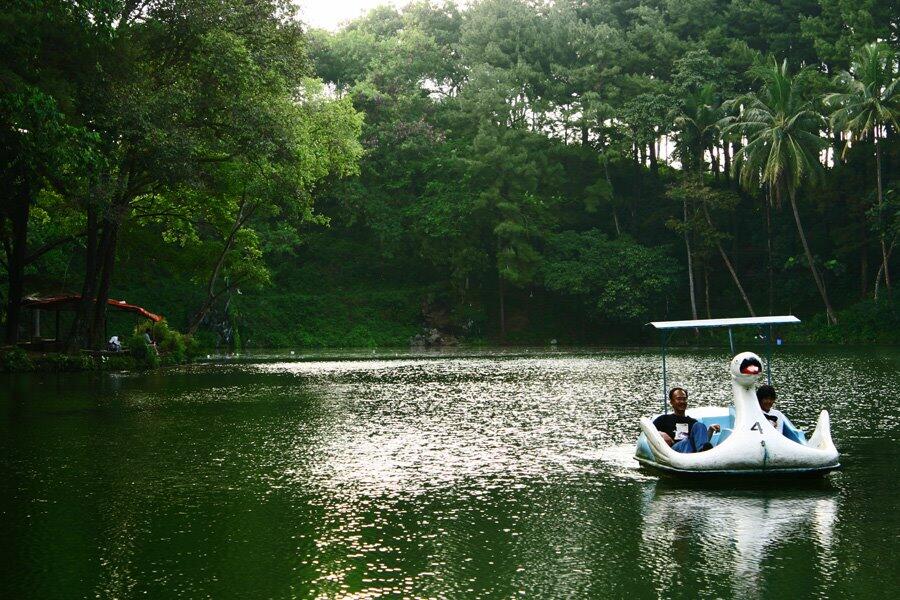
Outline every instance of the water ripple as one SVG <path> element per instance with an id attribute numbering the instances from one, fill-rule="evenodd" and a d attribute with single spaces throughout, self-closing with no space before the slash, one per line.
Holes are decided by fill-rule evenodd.
<path id="1" fill-rule="evenodd" d="M 0 450 L 6 455 L 0 536 L 19 541 L 0 560 L 16 577 L 0 577 L 0 596 L 21 598 L 54 596 L 63 588 L 75 596 L 271 597 L 275 598 L 474 597 L 680 597 L 867 596 L 883 590 L 880 574 L 899 572 L 894 554 L 878 550 L 896 545 L 896 482 L 883 476 L 898 468 L 897 359 L 869 351 L 782 352 L 774 365 L 780 407 L 797 424 L 811 430 L 821 408 L 828 408 L 846 469 L 813 488 L 779 484 L 750 489 L 673 484 L 638 469 L 632 455 L 638 417 L 659 411 L 663 394 L 657 353 L 637 350 L 570 353 L 531 351 L 439 356 L 404 353 L 361 361 L 359 356 L 267 357 L 259 362 L 196 365 L 159 374 L 128 376 L 71 375 L 3 381 L 5 417 L 0 422 Z M 728 357 L 719 351 L 674 351 L 668 359 L 669 384 L 688 388 L 693 405 L 729 403 Z"/>

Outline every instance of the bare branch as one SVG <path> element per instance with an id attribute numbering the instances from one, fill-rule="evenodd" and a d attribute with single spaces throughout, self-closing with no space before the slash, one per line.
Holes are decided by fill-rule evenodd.
<path id="1" fill-rule="evenodd" d="M 61 246 L 69 243 L 86 236 L 86 232 L 81 232 L 79 233 L 64 237 L 45 244 L 40 247 L 25 258 L 24 263 L 26 265 L 30 264 L 45 254 Z"/>

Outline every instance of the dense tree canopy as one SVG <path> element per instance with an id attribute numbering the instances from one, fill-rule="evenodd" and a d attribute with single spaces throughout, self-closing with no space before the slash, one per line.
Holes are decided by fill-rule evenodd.
<path id="1" fill-rule="evenodd" d="M 309 191 L 316 182 L 330 175 L 355 172 L 359 119 L 347 102 L 320 100 L 305 80 L 311 73 L 300 24 L 290 18 L 291 4 L 274 0 L 239 1 L 69 2 L 43 0 L 18 2 L 8 18 L 23 17 L 30 26 L 5 29 L 4 47 L 35 46 L 23 61 L 10 63 L 4 71 L 4 147 L 17 190 L 5 214 L 14 232 L 9 255 L 8 340 L 15 340 L 27 238 L 18 233 L 26 227 L 29 211 L 42 189 L 51 190 L 84 217 L 82 305 L 70 331 L 70 345 L 99 345 L 123 228 L 145 219 L 182 221 L 205 220 L 214 237 L 221 234 L 221 219 L 239 223 L 224 242 L 223 255 L 239 242 L 244 259 L 233 263 L 235 269 L 246 271 L 253 256 L 253 235 L 236 235 L 262 204 L 301 204 L 293 211 L 309 217 Z M 223 266 L 224 256 L 213 262 L 207 304 L 215 299 L 215 282 Z M 57 61 L 65 62 L 65 72 L 55 71 Z"/>
<path id="2" fill-rule="evenodd" d="M 71 338 L 98 340 L 102 301 L 117 289 L 154 300 L 147 280 L 165 276 L 191 309 L 169 309 L 180 327 L 203 332 L 244 328 L 243 341 L 258 344 L 364 344 L 401 342 L 423 324 L 471 336 L 517 341 L 594 341 L 638 334 L 645 319 L 793 312 L 832 323 L 864 314 L 896 319 L 891 291 L 900 208 L 897 190 L 898 19 L 895 3 L 832 0 L 651 2 L 642 0 L 483 0 L 461 7 L 451 2 L 413 2 L 401 10 L 382 6 L 333 33 L 303 28 L 286 0 L 68 3 L 57 0 L 18 0 L 0 33 L 5 203 L 0 224 L 6 250 L 8 325 L 19 328 L 15 308 L 23 294 L 78 287 L 86 301 Z M 153 248 L 152 268 L 138 263 Z"/>

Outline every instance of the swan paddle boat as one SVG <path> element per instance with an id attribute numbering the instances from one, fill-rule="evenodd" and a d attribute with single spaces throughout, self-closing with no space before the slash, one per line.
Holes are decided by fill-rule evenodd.
<path id="1" fill-rule="evenodd" d="M 821 475 L 840 468 L 839 454 L 832 441 L 829 414 L 825 409 L 820 412 L 816 428 L 809 438 L 785 418 L 783 434 L 771 426 L 761 410 L 755 393 L 756 385 L 763 375 L 764 366 L 759 356 L 751 352 L 742 352 L 732 358 L 729 369 L 732 393 L 732 405 L 728 407 L 704 407 L 688 408 L 686 414 L 709 427 L 716 423 L 721 429 L 710 437 L 711 449 L 694 453 L 679 453 L 670 448 L 653 424 L 655 418 L 640 418 L 641 433 L 637 442 L 635 457 L 642 466 L 668 474 L 687 476 L 724 476 Z M 798 323 L 799 319 L 792 316 L 763 317 L 656 322 L 650 324 L 661 331 L 663 364 L 663 414 L 667 413 L 666 344 L 671 329 L 728 327 L 731 350 L 734 355 L 734 346 L 731 328 L 743 326 L 768 327 L 768 359 L 765 364 L 766 377 L 771 384 L 771 343 L 773 325 Z"/>

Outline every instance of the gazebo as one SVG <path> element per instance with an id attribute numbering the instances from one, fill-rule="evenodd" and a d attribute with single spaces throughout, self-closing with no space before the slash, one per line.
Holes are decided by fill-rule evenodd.
<path id="1" fill-rule="evenodd" d="M 29 297 L 24 299 L 21 308 L 32 311 L 31 332 L 28 343 L 42 350 L 58 347 L 61 341 L 60 336 L 60 312 L 76 312 L 82 299 L 81 295 L 61 295 L 49 297 Z M 127 303 L 125 300 L 107 299 L 108 309 L 133 313 L 155 322 L 161 321 L 163 317 L 149 311 L 143 307 Z M 53 339 L 46 339 L 41 336 L 41 315 L 43 311 L 55 313 L 55 334 Z M 106 335 L 106 320 L 104 326 L 104 338 Z"/>

